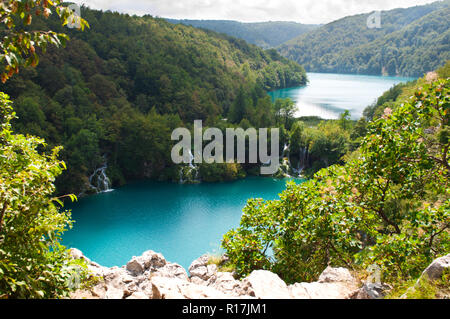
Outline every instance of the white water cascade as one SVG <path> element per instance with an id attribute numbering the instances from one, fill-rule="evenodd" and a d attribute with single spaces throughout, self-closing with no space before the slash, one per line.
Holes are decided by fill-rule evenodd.
<path id="1" fill-rule="evenodd" d="M 309 153 L 308 154 L 308 150 L 306 147 L 302 147 L 300 150 L 299 162 L 298 163 L 297 169 L 294 170 L 295 173 L 299 175 L 300 177 L 306 167 Z"/>
<path id="2" fill-rule="evenodd" d="M 285 144 L 283 149 L 282 158 L 286 157 L 288 155 L 289 151 L 289 145 Z"/>
<path id="3" fill-rule="evenodd" d="M 108 167 L 106 162 L 105 160 L 105 164 L 101 167 L 95 170 L 93 174 L 89 177 L 89 181 L 90 187 L 91 189 L 95 190 L 96 193 L 102 193 L 109 192 L 113 191 L 110 180 L 106 174 L 106 171 Z"/>
<path id="4" fill-rule="evenodd" d="M 293 164 L 291 160 L 290 147 L 286 147 L 285 148 L 283 152 L 283 158 L 287 156 L 287 163 L 294 176 L 299 177 L 301 177 L 303 172 L 307 167 L 309 159 L 309 152 L 307 147 L 301 147 L 300 150 L 298 159 L 295 159 L 295 161 L 296 165 Z"/>
<path id="5" fill-rule="evenodd" d="M 179 182 L 180 184 L 191 183 L 198 183 L 199 181 L 199 169 L 194 163 L 194 158 L 195 158 L 190 150 L 189 151 L 189 156 L 190 160 L 188 166 L 181 166 L 180 171 L 180 178 Z"/>

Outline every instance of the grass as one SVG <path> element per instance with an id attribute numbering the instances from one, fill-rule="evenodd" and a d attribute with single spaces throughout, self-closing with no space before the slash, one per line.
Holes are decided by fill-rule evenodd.
<path id="1" fill-rule="evenodd" d="M 233 272 L 235 269 L 234 265 L 229 264 L 228 262 L 224 262 L 223 256 L 221 255 L 211 255 L 209 256 L 208 265 L 213 265 L 213 264 L 217 266 L 219 272 Z"/>
<path id="2" fill-rule="evenodd" d="M 386 299 L 450 299 L 450 270 L 446 270 L 440 280 L 432 281 L 427 278 L 421 278 L 419 281 L 415 280 L 411 280 L 403 282 L 397 285 L 386 297 Z"/>

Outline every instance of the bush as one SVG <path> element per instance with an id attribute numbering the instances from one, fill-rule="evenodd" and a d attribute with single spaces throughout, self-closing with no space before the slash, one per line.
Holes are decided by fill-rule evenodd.
<path id="1" fill-rule="evenodd" d="M 40 153 L 46 146 L 43 140 L 31 136 L 15 135 L 11 130 L 10 121 L 16 116 L 12 111 L 11 103 L 7 95 L 0 93 L 0 122 L 1 126 L 0 137 L 0 298 L 57 298 L 65 296 L 84 280 L 87 274 L 86 265 L 81 261 L 76 261 L 71 259 L 67 250 L 60 243 L 61 235 L 71 224 L 70 211 L 60 211 L 56 205 L 61 200 L 52 198 L 55 178 L 63 171 L 66 165 L 57 158 L 60 148 L 55 148 L 48 154 Z"/>

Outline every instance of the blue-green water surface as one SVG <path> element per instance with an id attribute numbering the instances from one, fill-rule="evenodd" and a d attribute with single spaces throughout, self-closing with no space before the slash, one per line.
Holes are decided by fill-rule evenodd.
<path id="1" fill-rule="evenodd" d="M 379 76 L 356 75 L 336 74 L 314 73 L 307 73 L 309 81 L 308 86 L 278 90 L 269 93 L 273 100 L 280 98 L 285 98 L 289 97 L 295 101 L 297 105 L 296 117 L 307 116 L 317 116 L 327 119 L 337 119 L 341 113 L 347 110 L 351 113 L 353 119 L 359 119 L 362 115 L 365 108 L 373 103 L 386 91 L 398 83 L 411 81 L 415 78 Z"/>
<path id="2" fill-rule="evenodd" d="M 83 198 L 71 207 L 75 223 L 73 229 L 64 234 L 63 243 L 68 247 L 75 247 L 83 251 L 86 256 L 104 266 L 122 266 L 134 256 L 138 256 L 148 249 L 162 253 L 168 261 L 178 263 L 187 269 L 191 262 L 205 253 L 214 253 L 218 251 L 222 236 L 230 229 L 239 226 L 242 210 L 249 198 L 277 199 L 279 194 L 284 190 L 287 180 L 254 177 L 234 182 L 213 184 L 181 185 L 169 183 L 147 181 L 134 183 L 110 192 Z"/>

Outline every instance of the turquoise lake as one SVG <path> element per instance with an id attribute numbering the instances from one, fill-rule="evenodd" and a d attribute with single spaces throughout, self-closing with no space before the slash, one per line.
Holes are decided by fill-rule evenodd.
<path id="1" fill-rule="evenodd" d="M 279 98 L 291 98 L 296 102 L 298 110 L 296 114 L 297 117 L 306 116 L 317 116 L 327 119 L 337 119 L 342 112 L 350 110 L 353 119 L 360 119 L 365 108 L 377 100 L 378 97 L 395 85 L 399 83 L 415 80 L 415 78 L 375 76 L 334 74 L 314 73 L 307 73 L 309 81 L 308 86 L 278 90 L 269 93 L 273 100 Z"/>
<path id="2" fill-rule="evenodd" d="M 287 180 L 254 177 L 234 182 L 212 184 L 182 185 L 158 182 L 137 182 L 110 192 L 83 198 L 71 206 L 75 223 L 73 229 L 64 234 L 63 243 L 68 247 L 77 247 L 89 258 L 104 266 L 123 266 L 134 256 L 138 256 L 148 249 L 162 253 L 168 261 L 178 263 L 187 269 L 192 261 L 204 254 L 218 252 L 222 236 L 230 229 L 239 226 L 242 210 L 249 198 L 277 199 L 279 194 L 284 190 Z"/>

